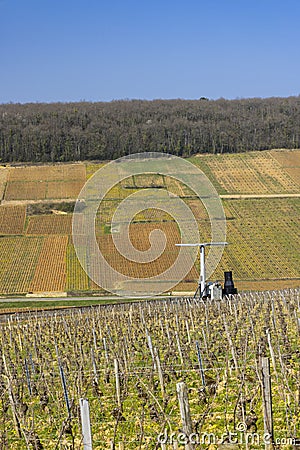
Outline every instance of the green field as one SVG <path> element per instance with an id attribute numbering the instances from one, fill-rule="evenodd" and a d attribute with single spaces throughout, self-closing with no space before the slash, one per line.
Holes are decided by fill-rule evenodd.
<path id="1" fill-rule="evenodd" d="M 177 383 L 184 382 L 187 387 L 193 437 L 201 439 L 209 434 L 215 439 L 195 448 L 236 450 L 240 448 L 264 449 L 262 357 L 269 357 L 270 365 L 274 438 L 281 449 L 293 450 L 292 439 L 299 436 L 300 429 L 299 384 L 299 289 L 286 291 L 244 294 L 217 302 L 201 302 L 183 298 L 104 306 L 50 313 L 22 315 L 0 323 L 2 341 L 0 435 L 2 447 L 17 450 L 33 448 L 46 449 L 82 449 L 79 407 L 79 398 L 89 399 L 93 448 L 100 450 L 114 449 L 140 450 L 164 448 L 157 443 L 159 434 L 164 433 L 177 439 L 182 428 L 177 392 Z M 231 435 L 238 440 L 238 444 L 223 447 Z M 165 449 L 185 448 L 168 445 Z M 62 385 L 62 375 L 65 382 L 65 391 Z"/>

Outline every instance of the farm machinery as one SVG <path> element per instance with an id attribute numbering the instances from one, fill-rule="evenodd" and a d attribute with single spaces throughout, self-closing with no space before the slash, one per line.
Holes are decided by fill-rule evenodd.
<path id="1" fill-rule="evenodd" d="M 205 299 L 209 298 L 213 300 L 221 300 L 223 296 L 229 295 L 233 295 L 237 294 L 237 288 L 235 288 L 232 276 L 232 271 L 225 271 L 224 274 L 225 279 L 223 289 L 221 284 L 218 281 L 214 282 L 210 282 L 206 280 L 205 253 L 205 248 L 208 246 L 224 246 L 229 244 L 226 242 L 209 242 L 211 243 L 204 242 L 206 243 L 186 244 L 176 244 L 176 246 L 181 246 L 192 247 L 198 246 L 200 249 L 200 274 L 197 288 L 193 298 L 199 297 L 201 299 Z"/>

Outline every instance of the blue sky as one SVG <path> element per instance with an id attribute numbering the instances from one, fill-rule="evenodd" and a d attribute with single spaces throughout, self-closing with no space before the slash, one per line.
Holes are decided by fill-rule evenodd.
<path id="1" fill-rule="evenodd" d="M 0 0 L 0 103 L 12 102 L 97 101 L 109 101 L 114 99 L 137 98 L 143 99 L 170 98 L 196 99 L 203 96 L 213 99 L 220 98 L 238 98 L 300 95 L 300 0 L 184 0 L 147 0 Z"/>

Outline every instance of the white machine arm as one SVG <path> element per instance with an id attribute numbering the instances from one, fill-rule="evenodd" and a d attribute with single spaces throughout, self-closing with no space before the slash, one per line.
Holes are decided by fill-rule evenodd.
<path id="1" fill-rule="evenodd" d="M 176 246 L 185 247 L 193 247 L 197 246 L 200 247 L 200 274 L 197 291 L 196 290 L 196 294 L 199 289 L 200 297 L 201 298 L 206 295 L 206 290 L 207 286 L 206 281 L 205 255 L 205 247 L 210 246 L 224 246 L 229 244 L 226 242 L 205 242 L 203 243 L 189 243 L 175 244 Z"/>

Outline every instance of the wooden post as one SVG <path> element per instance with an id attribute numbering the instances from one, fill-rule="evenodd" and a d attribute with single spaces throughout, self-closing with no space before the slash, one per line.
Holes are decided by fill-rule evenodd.
<path id="1" fill-rule="evenodd" d="M 206 385 L 204 372 L 202 358 L 199 343 L 200 342 L 196 341 L 196 346 L 197 354 L 199 365 L 201 377 L 203 387 L 205 390 Z"/>
<path id="2" fill-rule="evenodd" d="M 154 353 L 156 365 L 158 372 L 160 384 L 161 388 L 162 398 L 165 399 L 165 390 L 163 374 L 161 367 L 161 365 L 159 355 L 157 350 L 154 346 Z"/>
<path id="3" fill-rule="evenodd" d="M 187 332 L 188 340 L 188 344 L 192 343 L 191 342 L 190 332 L 189 328 L 189 324 L 187 320 L 185 320 L 185 323 Z"/>
<path id="4" fill-rule="evenodd" d="M 83 445 L 83 449 L 86 450 L 92 450 L 92 439 L 90 422 L 89 403 L 87 399 L 80 398 L 80 405 L 81 423 L 82 427 Z"/>
<path id="5" fill-rule="evenodd" d="M 180 410 L 182 425 L 182 430 L 186 436 L 188 441 L 193 431 L 192 426 L 188 396 L 188 392 L 186 384 L 183 382 L 179 382 L 176 386 Z M 188 442 L 185 446 L 185 450 L 193 450 L 194 446 Z"/>
<path id="6" fill-rule="evenodd" d="M 3 353 L 2 355 L 5 373 L 5 376 L 7 380 L 8 388 L 8 394 L 11 407 L 16 433 L 19 438 L 21 437 L 21 428 L 19 418 L 17 413 L 15 401 L 12 389 L 11 382 L 10 374 L 6 363 L 6 359 Z"/>
<path id="7" fill-rule="evenodd" d="M 275 360 L 275 356 L 271 340 L 270 330 L 268 329 L 267 328 L 266 333 L 267 339 L 269 347 L 272 363 L 274 371 L 277 377 L 276 363 Z"/>
<path id="8" fill-rule="evenodd" d="M 108 362 L 109 358 L 108 357 L 108 353 L 106 341 L 105 337 L 103 337 L 103 346 L 104 348 L 106 361 Z"/>
<path id="9" fill-rule="evenodd" d="M 98 385 L 98 375 L 96 363 L 95 359 L 94 352 L 93 348 L 91 348 L 91 356 L 93 369 L 94 375 L 94 380 L 97 385 Z"/>
<path id="10" fill-rule="evenodd" d="M 178 350 L 180 358 L 181 364 L 182 365 L 184 364 L 182 351 L 181 348 L 179 337 L 177 332 L 175 332 L 175 334 L 177 345 Z"/>
<path id="11" fill-rule="evenodd" d="M 92 330 L 93 338 L 94 347 L 97 352 L 97 339 L 94 326 L 93 326 Z"/>
<path id="12" fill-rule="evenodd" d="M 237 373 L 239 373 L 239 370 L 236 356 L 234 347 L 229 331 L 228 326 L 224 315 L 224 323 L 225 331 L 229 344 L 232 355 L 232 356 Z"/>
<path id="13" fill-rule="evenodd" d="M 154 352 L 153 348 L 152 341 L 151 337 L 146 327 L 146 336 L 147 342 L 151 355 L 154 365 L 154 371 L 156 368 L 156 364 Z"/>
<path id="14" fill-rule="evenodd" d="M 210 358 L 210 353 L 209 353 L 207 341 L 205 332 L 203 328 L 202 327 L 202 332 L 205 348 L 208 359 Z"/>
<path id="15" fill-rule="evenodd" d="M 265 449 L 268 450 L 273 449 L 273 424 L 272 401 L 271 387 L 270 366 L 269 357 L 262 357 L 261 361 L 262 367 L 262 397 L 263 403 L 264 425 L 264 433 L 270 437 L 265 443 Z"/>

